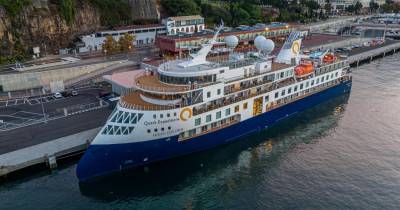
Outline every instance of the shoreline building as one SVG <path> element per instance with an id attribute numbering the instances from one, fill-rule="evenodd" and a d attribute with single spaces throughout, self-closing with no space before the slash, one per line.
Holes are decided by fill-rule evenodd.
<path id="1" fill-rule="evenodd" d="M 114 39 L 118 41 L 120 37 L 127 33 L 136 37 L 133 43 L 134 46 L 139 46 L 154 45 L 156 38 L 156 36 L 161 35 L 166 35 L 166 29 L 164 25 L 160 24 L 150 24 L 148 25 L 132 25 L 128 26 L 118 27 L 113 30 L 100 31 L 92 34 L 79 37 L 81 42 L 77 43 L 77 47 L 80 53 L 96 51 L 102 50 L 102 45 L 108 35 L 112 35 Z"/>
<path id="2" fill-rule="evenodd" d="M 239 44 L 237 48 L 238 51 L 244 51 L 248 50 L 255 49 L 253 42 L 255 38 L 259 35 L 264 35 L 266 38 L 271 39 L 277 42 L 283 42 L 293 29 L 294 28 L 285 23 L 274 23 L 269 25 L 263 24 L 258 24 L 254 26 L 241 26 L 234 28 L 225 27 L 221 32 L 217 40 L 219 43 L 216 44 L 216 48 L 217 46 L 223 47 L 225 44 L 224 40 L 226 36 L 235 35 L 239 40 Z M 213 38 L 214 31 L 207 29 L 203 31 L 191 34 L 163 35 L 157 37 L 157 41 L 156 43 L 161 53 L 175 56 L 181 54 L 186 54 L 190 51 L 200 49 L 202 44 L 206 43 Z"/>
<path id="3" fill-rule="evenodd" d="M 192 16 L 185 16 L 169 17 L 162 20 L 162 24 L 165 25 L 167 32 L 168 35 L 173 35 L 181 33 L 192 34 L 198 32 L 202 32 L 205 28 L 204 19 L 202 16 L 198 15 L 194 15 Z"/>

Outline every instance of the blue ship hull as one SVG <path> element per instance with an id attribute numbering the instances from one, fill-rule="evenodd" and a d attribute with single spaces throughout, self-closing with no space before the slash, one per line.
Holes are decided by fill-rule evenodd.
<path id="1" fill-rule="evenodd" d="M 233 125 L 219 130 L 184 141 L 178 141 L 178 136 L 142 142 L 123 144 L 97 145 L 91 145 L 87 150 L 79 162 L 77 168 L 77 175 L 80 181 L 88 181 L 94 178 L 127 169 L 145 165 L 154 162 L 184 155 L 212 148 L 238 139 L 241 137 L 265 128 L 325 101 L 351 91 L 352 80 L 342 82 L 335 86 L 299 100 Z"/>

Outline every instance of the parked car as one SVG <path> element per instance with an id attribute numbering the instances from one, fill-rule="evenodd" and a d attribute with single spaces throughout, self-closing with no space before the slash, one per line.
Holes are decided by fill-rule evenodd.
<path id="1" fill-rule="evenodd" d="M 54 98 L 58 99 L 63 98 L 62 94 L 58 92 L 53 95 L 54 97 Z"/>
<path id="2" fill-rule="evenodd" d="M 74 90 L 74 91 L 71 92 L 72 97 L 73 96 L 77 96 L 78 94 L 78 92 Z"/>

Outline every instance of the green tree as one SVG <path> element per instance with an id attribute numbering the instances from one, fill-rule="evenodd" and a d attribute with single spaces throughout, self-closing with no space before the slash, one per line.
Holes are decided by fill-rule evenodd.
<path id="1" fill-rule="evenodd" d="M 362 2 L 361 4 L 358 0 L 354 6 L 354 10 L 356 14 L 360 14 L 363 7 Z"/>
<path id="2" fill-rule="evenodd" d="M 68 25 L 70 25 L 74 22 L 76 11 L 76 9 L 75 0 L 58 0 L 58 6 L 60 14 L 61 17 L 65 20 Z"/>
<path id="3" fill-rule="evenodd" d="M 5 10 L 9 16 L 14 17 L 18 15 L 23 9 L 23 8 L 31 5 L 33 1 L 29 0 L 0 0 L 0 6 L 2 6 Z"/>
<path id="4" fill-rule="evenodd" d="M 373 0 L 371 0 L 369 3 L 369 8 L 371 12 L 376 12 L 379 8 L 379 4 L 377 3 Z"/>
<path id="5" fill-rule="evenodd" d="M 178 16 L 193 15 L 197 15 L 201 13 L 200 8 L 198 4 L 192 0 L 162 0 L 161 3 L 163 7 L 170 16 Z"/>

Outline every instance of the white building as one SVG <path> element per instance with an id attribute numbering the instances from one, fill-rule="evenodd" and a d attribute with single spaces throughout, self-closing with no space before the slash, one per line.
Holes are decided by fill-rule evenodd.
<path id="1" fill-rule="evenodd" d="M 158 35 L 166 35 L 166 29 L 164 25 L 158 24 L 151 24 L 149 25 L 136 25 L 120 27 L 113 30 L 103 31 L 97 32 L 93 34 L 82 36 L 80 37 L 81 41 L 78 47 L 79 47 L 79 53 L 94 51 L 102 50 L 102 45 L 104 41 L 108 35 L 112 35 L 114 39 L 118 41 L 120 37 L 126 33 L 134 35 L 135 39 L 134 40 L 133 45 L 137 46 L 150 45 L 155 43 L 156 37 Z"/>
<path id="2" fill-rule="evenodd" d="M 173 35 L 179 33 L 191 33 L 200 32 L 204 30 L 205 29 L 204 18 L 199 15 L 195 15 L 193 16 L 185 16 L 171 17 L 164 19 L 163 19 L 162 23 L 166 26 L 168 34 L 169 35 Z"/>

